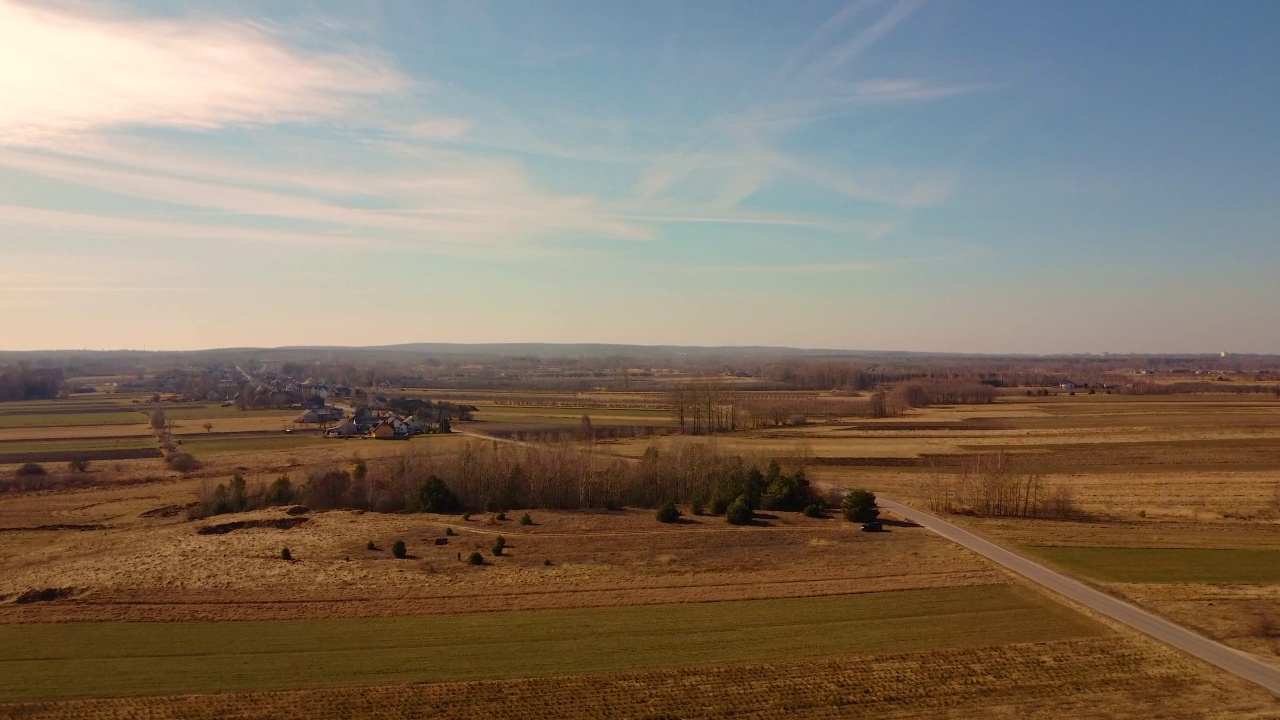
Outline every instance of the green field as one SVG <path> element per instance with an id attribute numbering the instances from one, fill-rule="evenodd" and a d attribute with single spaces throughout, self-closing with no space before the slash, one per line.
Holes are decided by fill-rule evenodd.
<path id="1" fill-rule="evenodd" d="M 200 406 L 192 406 L 188 405 L 169 408 L 164 408 L 167 420 L 190 420 L 209 419 L 214 420 L 224 417 L 238 417 L 269 418 L 274 417 L 291 421 L 298 417 L 302 411 L 297 409 L 263 410 L 241 410 L 235 406 L 227 407 L 217 404 Z"/>
<path id="2" fill-rule="evenodd" d="M 98 412 L 72 412 L 28 414 L 0 414 L 0 428 L 50 427 L 117 425 L 134 425 L 147 423 L 148 419 L 146 415 L 138 411 L 111 410 Z"/>
<path id="3" fill-rule="evenodd" d="M 551 407 L 484 404 L 476 403 L 477 411 L 472 415 L 477 422 L 511 425 L 578 427 L 584 414 L 589 416 L 594 427 L 625 426 L 671 426 L 675 422 L 669 410 L 629 408 Z"/>
<path id="4" fill-rule="evenodd" d="M 6 457 L 19 457 L 36 454 L 74 452 L 106 451 L 148 448 L 154 448 L 157 444 L 155 438 L 146 436 L 124 438 L 91 438 L 56 440 L 8 441 L 0 442 L 0 462 L 4 462 Z"/>
<path id="5" fill-rule="evenodd" d="M 1186 582 L 1191 583 L 1261 583 L 1280 582 L 1280 549 L 1199 549 L 1035 546 L 1028 548 L 1035 554 L 1051 562 L 1096 580 L 1115 582 L 1150 583 Z"/>
<path id="6" fill-rule="evenodd" d="M 1103 634 L 1104 628 L 1028 589 L 1007 584 L 816 598 L 422 617 L 263 622 L 177 623 L 79 623 L 0 626 L 0 701 L 188 693 L 557 675 L 741 662 L 775 662 L 800 658 L 1046 641 Z"/>
<path id="7" fill-rule="evenodd" d="M 335 440 L 327 441 L 314 434 L 305 433 L 256 434 L 219 436 L 190 435 L 182 437 L 182 449 L 197 455 L 201 454 L 227 452 L 244 452 L 298 448 L 322 442 L 339 442 Z"/>

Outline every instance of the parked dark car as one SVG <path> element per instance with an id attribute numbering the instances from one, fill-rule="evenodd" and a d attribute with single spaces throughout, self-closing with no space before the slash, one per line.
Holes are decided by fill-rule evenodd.
<path id="1" fill-rule="evenodd" d="M 861 525 L 861 530 L 865 532 L 879 532 L 883 531 L 883 525 L 881 521 L 876 520 L 865 523 Z"/>

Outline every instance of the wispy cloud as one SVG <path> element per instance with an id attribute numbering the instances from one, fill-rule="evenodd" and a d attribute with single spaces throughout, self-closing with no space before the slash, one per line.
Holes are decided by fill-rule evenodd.
<path id="1" fill-rule="evenodd" d="M 408 135 L 428 139 L 437 139 L 450 140 L 459 138 L 466 134 L 473 124 L 471 120 L 455 117 L 434 117 L 416 121 L 407 128 Z"/>
<path id="2" fill-rule="evenodd" d="M 833 167 L 800 153 L 782 151 L 780 138 L 817 121 L 834 119 L 871 109 L 957 97 L 989 89 L 985 84 L 943 84 L 910 77 L 873 77 L 857 80 L 848 79 L 858 59 L 920 8 L 918 0 L 899 0 L 887 3 L 876 0 L 853 1 L 823 22 L 787 57 L 767 87 L 773 90 L 748 108 L 719 115 L 698 129 L 702 139 L 688 147 L 659 156 L 639 178 L 635 191 L 644 198 L 684 193 L 691 178 L 711 188 L 707 204 L 722 211 L 733 209 L 760 190 L 785 178 L 861 200 L 894 208 L 915 208 L 936 205 L 949 197 L 955 186 L 955 174 L 935 170 L 870 164 L 859 167 Z"/>
<path id="3" fill-rule="evenodd" d="M 757 126 L 785 127 L 842 117 L 872 108 L 895 104 L 952 98 L 989 90 L 991 86 L 986 84 L 939 85 L 912 78 L 875 79 L 848 84 L 842 83 L 832 84 L 827 93 L 796 99 L 789 99 L 719 119 L 717 123 L 728 127 Z"/>
<path id="4" fill-rule="evenodd" d="M 952 259 L 946 256 L 926 256 L 922 257 L 905 257 L 858 261 L 811 263 L 771 263 L 752 265 L 728 265 L 706 266 L 697 269 L 701 272 L 744 274 L 765 273 L 772 275 L 791 274 L 830 274 L 885 271 L 904 266 L 938 262 Z"/>
<path id="5" fill-rule="evenodd" d="M 288 44 L 278 29 L 266 24 L 208 19 L 194 21 L 66 12 L 7 0 L 0 0 L 0 131 L 0 143 L 47 144 L 69 135 L 104 129 L 137 126 L 211 128 L 234 124 L 301 122 L 340 115 L 375 96 L 407 90 L 413 83 L 376 53 L 361 49 L 315 51 Z"/>
<path id="6" fill-rule="evenodd" d="M 843 41 L 825 49 L 799 73 L 799 81 L 804 82 L 821 82 L 829 78 L 831 74 L 849 65 L 920 8 L 920 0 L 896 0 L 884 14 Z M 861 13 L 863 4 L 853 4 L 852 8 L 858 8 L 857 13 L 839 12 L 832 18 L 842 24 Z M 822 34 L 831 21 L 817 31 Z"/>
<path id="7" fill-rule="evenodd" d="M 653 237 L 652 229 L 616 217 L 592 197 L 551 194 L 540 190 L 517 163 L 499 158 L 476 158 L 462 153 L 411 146 L 373 147 L 366 154 L 376 154 L 382 164 L 403 163 L 397 171 L 352 170 L 337 164 L 322 172 L 288 171 L 250 164 L 232 165 L 206 160 L 169 146 L 161 155 L 138 159 L 136 167 L 116 164 L 127 160 L 110 151 L 105 154 L 112 162 L 34 150 L 0 150 L 0 165 L 105 192 L 169 204 L 206 213 L 199 222 L 172 223 L 7 207 L 0 209 L 0 219 L 49 229 L 118 234 L 138 232 L 150 237 L 172 234 L 176 238 L 357 245 L 372 249 L 460 252 L 506 251 L 561 235 L 586 235 L 597 239 L 644 240 Z M 306 229 L 284 231 L 254 226 L 266 217 L 305 223 Z M 313 155 L 325 145 L 313 145 Z"/>

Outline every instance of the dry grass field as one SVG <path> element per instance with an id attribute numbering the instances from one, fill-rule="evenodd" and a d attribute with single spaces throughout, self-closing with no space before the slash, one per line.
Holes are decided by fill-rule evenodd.
<path id="1" fill-rule="evenodd" d="M 332 511 L 289 516 L 280 508 L 187 521 L 184 512 L 203 489 L 241 473 L 253 484 L 287 474 L 299 483 L 312 472 L 405 452 L 455 453 L 476 438 L 434 435 L 403 443 L 323 440 L 304 432 L 283 433 L 284 414 L 199 406 L 169 410 L 183 444 L 204 466 L 188 475 L 169 470 L 159 458 L 94 462 L 72 488 L 0 495 L 0 660 L 8 668 L 2 697 L 39 703 L 0 706 L 0 717 L 581 717 L 614 716 L 683 717 L 955 717 L 1280 717 L 1276 699 L 1122 630 L 1096 623 L 1016 584 L 978 557 L 906 523 L 872 535 L 845 521 L 774 512 L 752 527 L 732 528 L 721 517 L 687 516 L 674 526 L 657 523 L 650 510 L 534 512 L 532 526 L 479 513 L 472 517 Z M 638 458 L 649 445 L 707 441 L 762 461 L 775 457 L 821 482 L 868 489 L 923 506 L 923 484 L 988 453 L 1006 453 L 1052 482 L 1070 483 L 1081 515 L 1069 521 L 959 518 L 970 527 L 1241 649 L 1275 658 L 1280 644 L 1280 587 L 1271 561 L 1280 544 L 1280 402 L 1270 398 L 1079 396 L 1009 397 L 991 405 L 930 408 L 883 420 L 847 419 L 695 439 L 664 436 L 599 441 L 598 452 Z M 585 412 L 597 427 L 671 426 L 658 397 L 641 393 L 513 395 L 456 393 L 480 409 L 466 431 L 505 433 L 577 428 Z M 137 407 L 75 399 L 67 405 L 13 404 L 0 408 L 0 464 L 6 446 L 155 442 Z M 235 521 L 257 524 L 221 534 L 199 531 Z M 223 650 L 198 654 L 154 650 L 187 645 Z M 499 534 L 509 542 L 501 558 L 488 550 Z M 399 539 L 410 556 L 397 561 L 388 550 Z M 485 554 L 481 568 L 462 561 L 474 549 Z M 148 698 L 88 699 L 141 692 Z"/>
<path id="2" fill-rule="evenodd" d="M 263 720 L 279 717 L 401 719 L 563 718 L 638 717 L 775 719 L 780 718 L 1102 718 L 1113 720 L 1200 718 L 1264 719 L 1280 716 L 1275 700 L 1256 688 L 1221 677 L 1205 678 L 1203 669 L 1175 653 L 1134 638 L 1110 637 L 861 656 L 851 655 L 807 660 L 535 678 L 263 692 L 48 702 L 0 706 L 0 717 L 31 720 L 162 720 L 169 718 Z"/>
<path id="3" fill-rule="evenodd" d="M 833 655 L 924 651 L 1012 643 L 1045 642 L 1107 634 L 1104 628 L 1032 591 L 1008 584 L 813 598 L 493 613 L 467 613 L 432 617 L 187 623 L 67 623 L 0 626 L 0 702 L 81 697 L 200 693 L 414 681 L 425 682 L 621 672 L 662 668 L 803 659 Z"/>
<path id="4" fill-rule="evenodd" d="M 721 518 L 696 517 L 674 526 L 656 523 L 650 511 L 533 512 L 534 525 L 476 517 L 336 512 L 312 513 L 293 529 L 252 528 L 221 535 L 199 535 L 198 528 L 247 519 L 286 519 L 280 509 L 221 516 L 189 524 L 181 514 L 155 518 L 157 509 L 179 508 L 194 497 L 196 479 L 14 498 L 0 506 L 0 527 L 5 541 L 0 548 L 0 596 L 10 598 L 47 588 L 72 588 L 71 597 L 53 603 L 0 603 L 0 622 L 75 620 L 175 620 L 371 616 L 829 595 L 997 582 L 1001 577 L 973 556 L 915 527 L 899 527 L 880 535 L 861 533 L 848 522 L 781 513 L 757 527 L 733 528 Z M 486 554 L 499 533 L 509 542 L 505 555 L 477 569 L 460 561 L 474 549 Z M 395 561 L 387 550 L 397 540 L 406 541 L 411 558 Z M 278 557 L 282 546 L 290 547 L 296 562 L 284 563 Z M 370 540 L 381 550 L 368 551 Z"/>

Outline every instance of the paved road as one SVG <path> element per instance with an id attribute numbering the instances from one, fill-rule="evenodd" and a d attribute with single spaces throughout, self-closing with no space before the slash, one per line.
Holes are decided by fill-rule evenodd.
<path id="1" fill-rule="evenodd" d="M 878 505 L 922 526 L 995 562 L 1057 593 L 1249 681 L 1259 684 L 1274 693 L 1280 694 L 1280 670 L 1264 663 L 1254 657 L 1206 638 L 1118 599 L 1089 587 L 1035 562 L 1000 547 L 941 519 L 890 500 L 877 498 Z"/>

